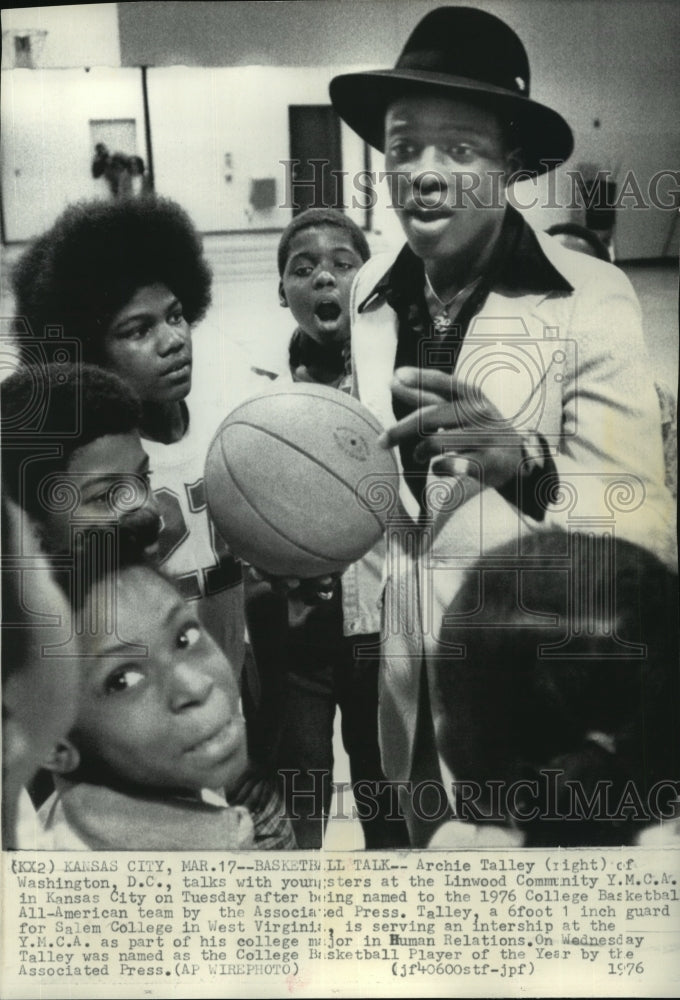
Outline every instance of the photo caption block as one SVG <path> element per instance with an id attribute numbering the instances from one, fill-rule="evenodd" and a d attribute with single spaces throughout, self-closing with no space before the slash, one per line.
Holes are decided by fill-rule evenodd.
<path id="1" fill-rule="evenodd" d="M 41 997 L 152 996 L 215 996 L 364 995 L 442 996 L 457 988 L 472 996 L 677 996 L 680 984 L 680 850 L 631 849 L 457 852 L 343 853 L 59 854 L 22 852 L 4 854 L 3 997 Z"/>

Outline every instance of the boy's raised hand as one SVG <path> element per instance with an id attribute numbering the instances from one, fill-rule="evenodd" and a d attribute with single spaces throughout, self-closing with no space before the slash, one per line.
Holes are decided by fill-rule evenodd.
<path id="1" fill-rule="evenodd" d="M 522 438 L 482 391 L 459 382 L 456 377 L 435 369 L 403 367 L 396 370 L 391 384 L 392 394 L 403 402 L 414 406 L 415 410 L 382 433 L 380 442 L 383 447 L 390 448 L 403 442 L 421 438 L 414 450 L 414 457 L 425 465 L 433 458 L 437 459 L 431 470 L 436 475 L 468 475 L 482 479 L 485 487 L 500 488 L 515 476 L 523 457 Z"/>

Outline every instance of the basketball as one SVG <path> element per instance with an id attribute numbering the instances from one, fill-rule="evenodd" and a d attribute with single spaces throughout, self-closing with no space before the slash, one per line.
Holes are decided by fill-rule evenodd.
<path id="1" fill-rule="evenodd" d="M 398 471 L 393 454 L 376 444 L 383 427 L 361 403 L 339 390 L 322 385 L 301 383 L 274 389 L 240 404 L 221 424 L 208 451 L 205 474 L 207 504 L 215 525 L 235 556 L 273 575 L 309 578 L 340 572 L 367 552 L 383 534 L 390 497 L 396 496 Z"/>

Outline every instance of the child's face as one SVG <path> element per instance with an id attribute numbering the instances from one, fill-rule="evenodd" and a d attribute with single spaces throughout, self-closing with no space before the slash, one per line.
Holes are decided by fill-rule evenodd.
<path id="1" fill-rule="evenodd" d="M 122 378 L 138 395 L 143 403 L 169 403 L 184 399 L 191 389 L 192 365 L 191 330 L 183 315 L 181 304 L 173 293 L 163 284 L 155 284 L 138 289 L 131 299 L 117 312 L 108 325 L 103 344 L 103 364 Z"/>
<path id="2" fill-rule="evenodd" d="M 4 543 L 7 551 L 17 557 L 19 565 L 12 571 L 3 567 L 3 611 L 5 607 L 5 596 L 13 592 L 18 607 L 19 621 L 3 621 L 3 652 L 8 651 L 13 624 L 20 630 L 22 658 L 2 672 L 2 710 L 3 828 L 13 838 L 14 809 L 19 790 L 35 773 L 55 743 L 69 731 L 75 719 L 79 685 L 79 659 L 65 650 L 63 644 L 64 631 L 70 635 L 71 613 L 65 598 L 55 582 L 48 564 L 39 550 L 36 534 L 24 513 L 5 495 L 7 538 Z"/>
<path id="3" fill-rule="evenodd" d="M 363 263 L 347 231 L 334 225 L 308 227 L 297 233 L 290 242 L 288 256 L 280 287 L 280 302 L 290 308 L 296 321 L 301 329 L 320 344 L 344 342 L 350 337 L 350 325 L 349 306 L 351 285 L 355 275 Z"/>
<path id="4" fill-rule="evenodd" d="M 243 772 L 246 762 L 244 718 L 240 715 L 238 689 L 226 657 L 199 622 L 192 606 L 179 597 L 173 586 L 148 567 L 130 567 L 119 573 L 116 589 L 115 629 L 107 628 L 105 620 L 86 641 L 86 653 L 93 657 L 84 677 L 78 715 L 73 735 L 85 764 L 98 762 L 119 779 L 142 787 L 180 791 L 230 787 Z M 111 579 L 101 582 L 90 597 L 104 602 Z"/>
<path id="5" fill-rule="evenodd" d="M 42 522 L 42 531 L 45 543 L 51 552 L 65 553 L 71 551 L 71 531 L 74 524 L 89 525 L 118 522 L 121 532 L 134 537 L 142 549 L 155 544 L 160 528 L 160 511 L 149 485 L 149 460 L 136 430 L 125 434 L 105 435 L 73 451 L 65 473 L 51 487 L 45 499 L 46 514 Z M 69 494 L 74 498 L 65 510 L 58 500 L 65 495 L 70 499 Z M 52 504 L 48 501 L 52 495 L 57 502 Z"/>
<path id="6" fill-rule="evenodd" d="M 387 170 L 399 172 L 402 176 L 393 178 L 392 198 L 411 249 L 422 259 L 436 261 L 455 257 L 466 251 L 478 252 L 496 229 L 498 216 L 505 208 L 503 175 L 510 167 L 510 155 L 506 148 L 501 124 L 495 113 L 452 98 L 424 96 L 399 99 L 389 109 L 386 116 L 385 153 Z"/>

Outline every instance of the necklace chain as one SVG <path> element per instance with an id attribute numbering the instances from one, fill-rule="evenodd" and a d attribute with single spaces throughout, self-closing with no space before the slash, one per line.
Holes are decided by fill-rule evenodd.
<path id="1" fill-rule="evenodd" d="M 451 306 L 465 293 L 470 291 L 480 280 L 479 276 L 458 291 L 447 302 L 443 301 L 433 288 L 429 275 L 425 271 L 426 286 L 431 295 L 441 308 L 441 311 L 436 314 L 433 318 L 433 323 L 437 332 L 441 333 L 446 331 L 453 325 L 449 313 Z"/>

